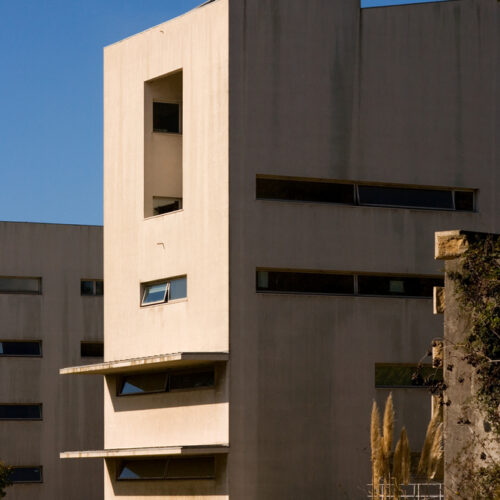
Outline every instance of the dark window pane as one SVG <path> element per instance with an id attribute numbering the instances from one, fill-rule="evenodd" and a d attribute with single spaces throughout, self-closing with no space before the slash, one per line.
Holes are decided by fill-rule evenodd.
<path id="1" fill-rule="evenodd" d="M 142 304 L 145 305 L 163 302 L 167 299 L 167 289 L 168 283 L 160 283 L 162 284 L 150 285 L 146 286 L 145 289 Z"/>
<path id="2" fill-rule="evenodd" d="M 154 211 L 156 215 L 159 215 L 179 210 L 181 208 L 179 200 L 175 200 L 177 201 L 170 202 L 166 204 L 155 207 Z"/>
<path id="3" fill-rule="evenodd" d="M 455 191 L 454 195 L 455 197 L 455 209 L 462 211 L 474 211 L 474 193 L 471 191 Z"/>
<path id="4" fill-rule="evenodd" d="M 0 341 L 0 356 L 41 356 L 41 341 Z"/>
<path id="5" fill-rule="evenodd" d="M 277 179 L 257 178 L 256 183 L 256 195 L 258 199 L 273 199 L 278 200 L 301 201 L 349 204 L 354 204 L 354 185 L 350 184 L 345 184 L 324 182 L 287 180 Z"/>
<path id="6" fill-rule="evenodd" d="M 200 372 L 188 373 L 190 372 L 182 373 L 177 373 L 170 375 L 170 379 L 169 386 L 170 390 L 185 389 L 205 387 L 210 387 L 214 386 L 214 381 L 215 379 L 213 370 L 209 371 Z"/>
<path id="7" fill-rule="evenodd" d="M 41 278 L 16 278 L 0 277 L 0 293 L 30 293 L 37 294 L 41 292 Z"/>
<path id="8" fill-rule="evenodd" d="M 354 277 L 350 275 L 319 273 L 284 272 L 278 271 L 257 271 L 257 291 L 267 291 L 297 293 L 326 294 L 354 294 Z"/>
<path id="9" fill-rule="evenodd" d="M 104 344 L 101 342 L 81 342 L 81 357 L 103 357 L 104 349 Z"/>
<path id="10" fill-rule="evenodd" d="M 42 409 L 40 404 L 29 405 L 27 404 L 16 405 L 14 404 L 5 404 L 0 406 L 0 419 L 42 419 Z"/>
<path id="11" fill-rule="evenodd" d="M 95 285 L 95 294 L 98 295 L 103 295 L 103 281 L 99 280 L 96 280 Z"/>
<path id="12" fill-rule="evenodd" d="M 90 280 L 82 280 L 81 283 L 81 295 L 94 295 L 94 281 Z"/>
<path id="13" fill-rule="evenodd" d="M 174 300 L 188 297 L 187 296 L 187 277 L 181 277 L 183 278 L 173 279 L 170 281 L 170 285 L 169 300 Z"/>
<path id="14" fill-rule="evenodd" d="M 426 297 L 431 298 L 433 295 L 433 286 L 443 286 L 444 282 L 442 278 L 409 277 L 366 276 L 358 276 L 358 293 L 362 295 L 379 295 L 417 297 Z"/>
<path id="15" fill-rule="evenodd" d="M 403 388 L 420 387 L 426 387 L 442 380 L 442 369 L 433 368 L 431 365 L 423 365 L 423 366 L 399 364 L 375 364 L 375 386 L 379 388 L 390 387 L 399 387 Z"/>
<path id="16" fill-rule="evenodd" d="M 122 466 L 118 475 L 118 480 L 157 479 L 164 479 L 165 477 L 166 459 L 160 460 L 137 460 L 125 461 Z"/>
<path id="17" fill-rule="evenodd" d="M 156 132 L 180 133 L 180 121 L 179 116 L 180 108 L 179 104 L 173 103 L 167 103 L 153 102 L 153 130 Z"/>
<path id="18" fill-rule="evenodd" d="M 10 479 L 13 483 L 36 482 L 42 482 L 42 467 L 12 467 L 10 475 Z"/>
<path id="19" fill-rule="evenodd" d="M 453 209 L 452 191 L 448 190 L 436 190 L 408 188 L 359 185 L 358 187 L 360 205 L 376 205 L 401 207 L 437 209 Z"/>
<path id="20" fill-rule="evenodd" d="M 215 477 L 215 462 L 214 457 L 195 457 L 191 458 L 169 459 L 167 467 L 167 479 L 209 479 Z"/>
<path id="21" fill-rule="evenodd" d="M 135 375 L 124 377 L 119 395 L 124 395 L 139 394 L 161 392 L 166 391 L 167 387 L 167 374 L 163 373 L 156 374 Z"/>

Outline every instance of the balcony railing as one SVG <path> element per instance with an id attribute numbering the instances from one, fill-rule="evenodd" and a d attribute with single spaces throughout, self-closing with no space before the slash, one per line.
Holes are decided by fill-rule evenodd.
<path id="1" fill-rule="evenodd" d="M 406 485 L 401 485 L 399 497 L 394 494 L 394 485 L 385 485 L 381 484 L 378 489 L 378 492 L 372 493 L 372 484 L 368 485 L 370 493 L 368 494 L 368 498 L 376 500 L 392 500 L 396 498 L 403 500 L 444 500 L 444 485 L 441 483 L 414 483 Z"/>

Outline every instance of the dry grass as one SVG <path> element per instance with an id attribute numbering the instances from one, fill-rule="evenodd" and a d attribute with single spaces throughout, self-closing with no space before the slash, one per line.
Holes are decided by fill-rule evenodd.
<path id="1" fill-rule="evenodd" d="M 428 426 L 424 442 L 418 467 L 418 475 L 427 475 L 430 465 L 431 457 L 431 453 L 433 446 L 436 432 L 440 424 L 440 415 L 439 411 L 435 411 L 428 425 Z"/>
<path id="2" fill-rule="evenodd" d="M 380 414 L 375 400 L 373 403 L 371 417 L 371 427 L 370 434 L 371 448 L 372 476 L 373 492 L 377 491 L 380 480 L 383 476 L 383 456 L 382 439 L 380 431 Z"/>

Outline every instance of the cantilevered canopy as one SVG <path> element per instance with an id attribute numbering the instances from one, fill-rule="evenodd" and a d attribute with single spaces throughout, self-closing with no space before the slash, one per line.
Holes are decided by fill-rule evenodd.
<path id="1" fill-rule="evenodd" d="M 182 352 L 176 353 L 156 355 L 147 357 L 135 358 L 123 360 L 109 361 L 96 364 L 71 367 L 60 369 L 60 374 L 90 374 L 107 375 L 123 373 L 129 374 L 134 373 L 172 368 L 189 368 L 217 362 L 225 362 L 229 360 L 229 353 L 225 352 Z"/>
<path id="2" fill-rule="evenodd" d="M 183 446 L 165 447 L 132 448 L 100 450 L 80 451 L 76 451 L 60 452 L 60 459 L 86 458 L 120 458 L 143 457 L 187 456 L 209 455 L 222 454 L 227 454 L 229 450 L 229 444 L 215 444 L 213 445 Z"/>

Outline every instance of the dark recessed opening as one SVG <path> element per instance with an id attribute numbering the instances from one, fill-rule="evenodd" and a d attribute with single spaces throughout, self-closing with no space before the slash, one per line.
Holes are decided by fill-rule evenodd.
<path id="1" fill-rule="evenodd" d="M 0 420 L 20 420 L 24 419 L 33 420 L 38 420 L 42 419 L 42 404 L 0 404 Z"/>
<path id="2" fill-rule="evenodd" d="M 215 458 L 212 456 L 197 457 L 183 458 L 131 460 L 123 461 L 118 470 L 117 480 L 156 480 L 160 479 L 167 480 L 190 479 L 188 480 L 201 479 L 211 479 L 215 478 Z"/>
<path id="3" fill-rule="evenodd" d="M 287 180 L 282 179 L 256 178 L 256 195 L 258 199 L 268 199 L 298 201 L 349 204 L 354 204 L 354 184 L 331 183 L 327 182 L 311 181 Z"/>
<path id="4" fill-rule="evenodd" d="M 361 295 L 383 295 L 396 296 L 419 297 L 425 297 L 429 298 L 433 296 L 433 287 L 445 285 L 442 278 L 415 277 L 372 276 L 361 275 L 358 278 L 358 293 Z"/>
<path id="5" fill-rule="evenodd" d="M 0 341 L 0 356 L 18 356 L 37 357 L 41 356 L 41 341 Z"/>
<path id="6" fill-rule="evenodd" d="M 104 357 L 104 346 L 103 342 L 92 342 L 82 341 L 81 344 L 81 357 Z"/>
<path id="7" fill-rule="evenodd" d="M 264 292 L 302 293 L 321 294 L 354 294 L 354 276 L 350 275 L 319 273 L 278 271 L 273 271 L 257 270 L 257 291 Z"/>
<path id="8" fill-rule="evenodd" d="M 180 133 L 180 105 L 177 103 L 173 103 L 153 102 L 153 132 L 176 133 Z"/>
<path id="9" fill-rule="evenodd" d="M 455 203 L 455 209 L 461 211 L 474 211 L 474 192 L 470 191 L 454 191 Z"/>
<path id="10" fill-rule="evenodd" d="M 38 467 L 12 467 L 9 475 L 9 479 L 14 483 L 31 483 L 36 482 L 40 483 L 43 479 L 42 474 L 42 467 L 40 466 Z"/>

